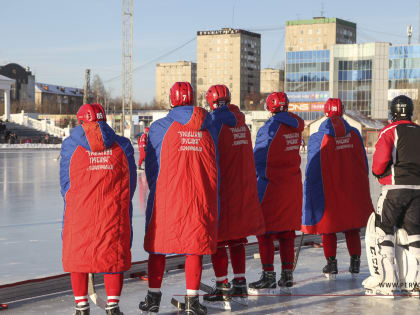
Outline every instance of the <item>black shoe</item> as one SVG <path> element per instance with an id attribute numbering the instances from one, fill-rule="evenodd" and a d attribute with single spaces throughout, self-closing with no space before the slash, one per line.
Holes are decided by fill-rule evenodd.
<path id="1" fill-rule="evenodd" d="M 356 255 L 352 255 L 350 261 L 350 263 L 349 272 L 353 274 L 358 274 L 360 270 L 360 256 Z"/>
<path id="2" fill-rule="evenodd" d="M 75 315 L 90 315 L 90 308 L 89 304 L 85 304 L 87 305 L 79 306 L 77 305 L 75 308 Z"/>
<path id="3" fill-rule="evenodd" d="M 145 298 L 145 301 L 139 303 L 139 308 L 141 311 L 158 313 L 162 294 L 161 292 L 154 292 L 148 291 L 148 292 Z"/>
<path id="4" fill-rule="evenodd" d="M 121 312 L 118 304 L 113 304 L 111 305 L 107 305 L 105 309 L 106 311 L 106 315 L 123 315 L 123 312 Z"/>
<path id="5" fill-rule="evenodd" d="M 292 270 L 284 269 L 286 270 L 282 270 L 281 277 L 279 281 L 278 282 L 279 287 L 285 287 L 289 288 L 293 286 L 293 272 Z"/>
<path id="6" fill-rule="evenodd" d="M 232 282 L 233 287 L 231 293 L 232 300 L 236 302 L 244 305 L 248 305 L 248 293 L 246 280 L 241 280 L 233 279 Z"/>
<path id="7" fill-rule="evenodd" d="M 250 283 L 248 286 L 249 288 L 249 292 L 253 294 L 257 294 L 262 293 L 270 294 L 274 293 L 272 291 L 276 289 L 277 285 L 276 284 L 276 272 L 272 271 L 263 271 L 261 278 L 258 281 Z"/>
<path id="8" fill-rule="evenodd" d="M 199 303 L 199 297 L 198 295 L 196 296 L 185 296 L 185 313 L 188 315 L 203 315 L 207 314 L 207 308 Z"/>
<path id="9" fill-rule="evenodd" d="M 230 302 L 231 298 L 230 293 L 231 295 L 231 284 L 229 283 L 217 283 L 216 286 L 211 293 L 205 294 L 203 297 L 203 303 L 209 307 L 211 307 L 224 310 L 230 310 L 231 308 Z"/>
<path id="10" fill-rule="evenodd" d="M 332 257 L 328 257 L 327 261 L 327 265 L 323 268 L 323 272 L 327 278 L 332 279 L 330 280 L 335 280 L 336 276 L 338 273 L 337 265 L 337 261 L 334 256 L 330 256 Z"/>

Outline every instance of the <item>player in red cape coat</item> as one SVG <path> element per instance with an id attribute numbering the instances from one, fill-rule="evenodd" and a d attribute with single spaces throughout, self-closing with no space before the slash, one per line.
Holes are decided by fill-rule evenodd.
<path id="1" fill-rule="evenodd" d="M 149 254 L 148 274 L 149 278 L 149 290 L 144 302 L 140 303 L 139 307 L 142 311 L 155 312 L 159 310 L 161 295 L 160 289 L 165 268 L 165 254 L 179 254 L 186 255 L 185 272 L 187 293 L 186 298 L 186 309 L 205 315 L 206 308 L 199 303 L 198 292 L 201 278 L 202 262 L 202 255 L 208 255 L 216 252 L 218 209 L 218 184 L 217 145 L 215 135 L 210 132 L 210 116 L 203 108 L 192 106 L 194 99 L 192 87 L 189 82 L 175 82 L 170 91 L 171 110 L 167 116 L 154 122 L 150 128 L 146 152 L 145 169 L 150 191 L 146 211 L 146 230 L 144 242 L 144 248 Z"/>
<path id="2" fill-rule="evenodd" d="M 120 314 L 118 305 L 123 283 L 123 272 L 129 270 L 131 265 L 131 258 L 132 228 L 131 224 L 132 212 L 132 199 L 136 186 L 136 167 L 134 159 L 134 150 L 129 140 L 119 136 L 107 125 L 105 112 L 100 104 L 85 104 L 79 110 L 77 115 L 80 125 L 72 130 L 70 136 L 63 141 L 61 153 L 60 170 L 61 191 L 65 204 L 64 208 L 62 237 L 63 241 L 62 258 L 64 272 L 71 272 L 71 281 L 76 303 L 76 314 L 89 314 L 88 294 L 88 273 L 104 273 L 105 288 L 108 298 L 107 313 Z"/>
<path id="3" fill-rule="evenodd" d="M 327 263 L 323 270 L 324 274 L 329 278 L 334 279 L 337 272 L 336 249 L 337 245 L 336 232 L 345 232 L 348 249 L 351 259 L 349 271 L 354 274 L 359 273 L 361 249 L 360 228 L 365 227 L 368 219 L 373 210 L 369 186 L 367 157 L 361 136 L 357 129 L 352 127 L 342 118 L 343 106 L 339 98 L 329 98 L 324 107 L 324 111 L 327 118 L 321 125 L 318 131 L 310 136 L 308 144 L 308 154 L 304 187 L 304 199 L 302 223 L 302 231 L 311 234 L 322 234 L 323 247 Z"/>
<path id="4" fill-rule="evenodd" d="M 272 117 L 259 129 L 255 143 L 254 152 L 258 181 L 258 193 L 265 221 L 265 234 L 257 235 L 263 272 L 260 280 L 249 284 L 250 292 L 257 294 L 265 293 L 270 294 L 276 287 L 276 275 L 273 264 L 274 260 L 274 239 L 279 239 L 282 268 L 281 277 L 278 284 L 283 291 L 288 292 L 293 283 L 294 242 L 295 236 L 295 230 L 299 230 L 301 225 L 302 193 L 302 183 L 300 167 L 301 158 L 299 152 L 301 141 L 301 136 L 304 126 L 303 120 L 293 113 L 288 112 L 288 99 L 286 94 L 282 92 L 274 92 L 269 95 L 266 101 L 266 109 L 272 113 Z"/>
<path id="5" fill-rule="evenodd" d="M 258 235 L 264 233 L 264 220 L 258 198 L 257 185 L 255 174 L 255 166 L 250 132 L 245 122 L 245 116 L 237 106 L 230 104 L 231 99 L 229 89 L 224 85 L 214 85 L 209 88 L 206 94 L 206 100 L 211 109 L 212 123 L 218 137 L 218 144 L 220 176 L 220 215 L 218 227 L 218 243 L 217 252 L 211 256 L 213 267 L 216 277 L 216 288 L 209 294 L 204 295 L 203 299 L 208 306 L 225 309 L 230 309 L 230 295 L 240 303 L 247 304 L 247 288 L 245 276 L 246 261 L 245 252 L 246 237 L 250 235 Z M 226 247 L 228 247 L 234 275 L 231 285 L 228 281 L 228 257 Z"/>

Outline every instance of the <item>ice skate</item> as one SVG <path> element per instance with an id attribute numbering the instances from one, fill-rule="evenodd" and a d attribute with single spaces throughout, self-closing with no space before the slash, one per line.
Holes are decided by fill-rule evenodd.
<path id="1" fill-rule="evenodd" d="M 185 296 L 185 313 L 188 315 L 203 315 L 207 314 L 207 308 L 199 303 L 199 297 L 198 295 L 196 296 Z"/>
<path id="2" fill-rule="evenodd" d="M 154 292 L 148 291 L 148 292 L 145 298 L 145 301 L 139 303 L 139 308 L 142 312 L 142 314 L 154 313 L 158 313 L 162 294 L 161 292 Z"/>
<path id="3" fill-rule="evenodd" d="M 337 259 L 336 261 L 335 257 L 328 257 L 327 261 L 327 265 L 323 268 L 323 272 L 328 279 L 332 280 L 336 280 L 336 276 L 338 272 L 337 265 Z"/>
<path id="4" fill-rule="evenodd" d="M 248 288 L 248 292 L 249 294 L 258 295 L 263 294 L 270 295 L 277 294 L 276 276 L 276 272 L 272 271 L 263 271 L 261 278 L 257 281 L 249 284 Z"/>
<path id="5" fill-rule="evenodd" d="M 360 256 L 356 255 L 352 255 L 350 261 L 349 272 L 351 273 L 353 277 L 357 277 L 357 274 L 359 274 L 360 268 Z"/>
<path id="6" fill-rule="evenodd" d="M 278 280 L 278 284 L 280 291 L 280 293 L 289 294 L 291 294 L 291 288 L 293 285 L 293 274 L 292 270 L 283 270 L 281 274 L 281 277 L 279 281 Z"/>
<path id="7" fill-rule="evenodd" d="M 110 305 L 107 304 L 106 309 L 105 307 L 106 315 L 124 315 L 123 312 L 121 312 L 118 304 L 114 304 Z"/>
<path id="8" fill-rule="evenodd" d="M 241 280 L 233 279 L 232 282 L 233 287 L 232 290 L 231 297 L 234 302 L 247 306 L 248 304 L 248 293 L 246 280 Z"/>
<path id="9" fill-rule="evenodd" d="M 399 291 L 394 287 L 395 283 L 385 282 L 379 282 L 377 277 L 370 276 L 362 282 L 363 287 L 364 285 L 366 295 L 375 296 L 375 297 L 392 299 L 396 296 L 393 295 Z"/>
<path id="10" fill-rule="evenodd" d="M 214 287 L 213 291 L 203 296 L 203 305 L 206 305 L 207 307 L 219 309 L 224 310 L 230 310 L 231 308 L 231 295 L 230 297 L 231 291 L 231 284 L 229 283 L 217 283 L 215 289 Z"/>
<path id="11" fill-rule="evenodd" d="M 77 305 L 75 308 L 75 314 L 73 315 L 90 315 L 90 306 L 87 302 L 87 304 L 81 305 Z"/>

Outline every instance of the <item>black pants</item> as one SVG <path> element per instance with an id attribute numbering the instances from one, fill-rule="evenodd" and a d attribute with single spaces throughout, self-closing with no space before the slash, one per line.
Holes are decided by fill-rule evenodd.
<path id="1" fill-rule="evenodd" d="M 375 225 L 383 230 L 387 234 L 394 234 L 394 227 L 403 228 L 407 231 L 408 235 L 420 235 L 420 189 L 393 189 L 391 190 L 383 191 L 379 197 L 376 212 L 376 216 Z"/>

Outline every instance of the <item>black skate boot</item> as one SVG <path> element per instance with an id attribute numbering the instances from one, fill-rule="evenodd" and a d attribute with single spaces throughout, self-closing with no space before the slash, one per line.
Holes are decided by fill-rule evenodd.
<path id="1" fill-rule="evenodd" d="M 146 314 L 149 312 L 154 313 L 158 313 L 162 294 L 161 292 L 154 292 L 148 291 L 148 292 L 145 298 L 145 301 L 139 303 L 139 309 Z"/>
<path id="2" fill-rule="evenodd" d="M 188 315 L 206 315 L 207 313 L 207 308 L 199 303 L 199 297 L 198 295 L 196 296 L 185 296 L 185 313 Z"/>
<path id="3" fill-rule="evenodd" d="M 110 305 L 107 304 L 106 309 L 105 307 L 106 313 L 106 315 L 123 315 L 123 312 L 121 312 L 118 304 L 114 304 Z"/>
<path id="4" fill-rule="evenodd" d="M 293 272 L 292 270 L 284 269 L 286 270 L 282 270 L 281 277 L 279 281 L 278 282 L 278 286 L 280 287 L 280 291 L 283 293 L 287 294 L 291 294 L 291 290 L 290 289 L 293 285 Z"/>
<path id="5" fill-rule="evenodd" d="M 209 307 L 224 310 L 230 310 L 231 306 L 230 302 L 231 298 L 230 293 L 231 295 L 231 287 L 230 283 L 217 283 L 216 286 L 211 293 L 203 295 L 203 304 Z"/>
<path id="6" fill-rule="evenodd" d="M 86 305 L 76 305 L 75 310 L 75 315 L 90 315 L 90 308 L 89 304 L 84 304 Z"/>
<path id="7" fill-rule="evenodd" d="M 323 268 L 323 272 L 327 278 L 331 280 L 335 280 L 338 272 L 337 265 L 337 261 L 334 256 L 330 256 L 332 257 L 328 257 L 327 261 L 327 265 Z"/>
<path id="8" fill-rule="evenodd" d="M 355 276 L 359 273 L 360 269 L 360 256 L 356 255 L 352 255 L 350 261 L 349 272 L 354 276 Z"/>
<path id="9" fill-rule="evenodd" d="M 248 286 L 249 288 L 248 290 L 249 294 L 255 294 L 253 295 L 264 294 L 276 294 L 277 292 L 276 287 L 277 289 L 276 280 L 276 272 L 272 271 L 263 271 L 261 278 L 257 281 L 249 284 Z"/>
<path id="10" fill-rule="evenodd" d="M 241 280 L 233 279 L 232 282 L 233 287 L 231 295 L 233 301 L 246 306 L 248 305 L 248 293 L 246 280 Z"/>

